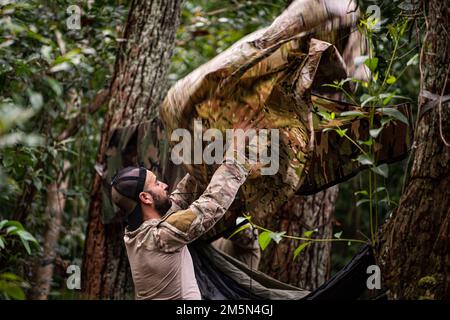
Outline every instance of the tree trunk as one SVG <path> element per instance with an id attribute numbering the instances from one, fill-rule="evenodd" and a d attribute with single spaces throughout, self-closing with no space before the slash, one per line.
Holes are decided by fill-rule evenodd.
<path id="1" fill-rule="evenodd" d="M 393 216 L 384 226 L 378 254 L 378 263 L 382 272 L 383 285 L 389 289 L 389 297 L 393 299 L 450 299 L 450 151 L 443 141 L 450 141 L 450 113 L 449 102 L 441 103 L 437 103 L 418 120 L 415 137 L 414 159 L 409 179 L 400 200 L 398 209 L 394 212 Z M 449 10 L 449 1 L 431 0 L 427 4 L 427 31 L 423 45 L 421 63 L 421 95 L 419 99 L 419 110 L 423 110 L 427 104 L 439 101 L 440 96 L 449 94 L 448 78 L 450 55 L 448 47 L 448 33 L 450 29 Z"/>
<path id="2" fill-rule="evenodd" d="M 330 277 L 331 263 L 331 242 L 318 243 L 314 243 L 304 249 L 298 257 L 293 261 L 294 252 L 300 243 L 298 240 L 284 239 L 278 244 L 272 244 L 263 252 L 260 270 L 283 282 L 291 284 L 305 289 L 312 290 L 316 288 L 326 281 Z M 306 231 L 317 228 L 318 230 L 314 235 L 319 238 L 331 238 L 333 229 L 332 221 L 333 217 L 334 206 L 338 193 L 338 187 L 335 186 L 313 195 L 307 196 L 296 196 L 288 201 L 288 202 L 276 216 L 272 216 L 265 224 L 270 230 L 277 231 L 284 230 L 287 234 L 300 236 Z"/>
<path id="3" fill-rule="evenodd" d="M 68 185 L 68 179 L 66 173 L 70 166 L 69 162 L 66 160 L 64 163 L 64 167 L 58 176 L 57 181 L 49 185 L 48 188 L 46 213 L 47 221 L 47 230 L 45 234 L 42 257 L 41 256 L 37 262 L 37 266 L 35 270 L 35 283 L 30 294 L 30 299 L 35 300 L 47 300 L 50 292 L 53 277 L 55 262 L 57 256 L 56 249 L 62 224 L 66 199 L 65 195 Z"/>
<path id="4" fill-rule="evenodd" d="M 116 60 L 114 75 L 111 83 L 108 110 L 103 126 L 99 152 L 97 156 L 97 164 L 104 164 L 109 140 L 114 129 L 139 123 L 144 119 L 148 121 L 154 121 L 154 130 L 160 130 L 158 118 L 158 109 L 167 89 L 166 77 L 174 44 L 175 35 L 179 20 L 181 1 L 177 0 L 170 1 L 158 0 L 132 1 L 123 38 L 127 39 L 119 48 Z M 102 216 L 101 177 L 96 175 L 93 182 L 82 272 L 82 291 L 90 298 L 103 298 L 120 299 L 132 297 L 132 280 L 123 240 L 124 226 L 120 223 L 102 224 Z M 153 141 L 157 147 L 158 142 L 154 137 Z"/>

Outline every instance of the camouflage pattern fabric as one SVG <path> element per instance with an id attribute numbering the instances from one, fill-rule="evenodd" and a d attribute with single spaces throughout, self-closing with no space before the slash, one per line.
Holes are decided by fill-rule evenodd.
<path id="1" fill-rule="evenodd" d="M 234 200 L 237 192 L 248 176 L 248 170 L 243 166 L 234 161 L 228 160 L 217 169 L 207 187 L 199 198 L 187 206 L 188 202 L 183 199 L 175 192 L 170 196 L 173 203 L 171 208 L 152 231 L 155 242 L 161 251 L 168 252 L 173 252 L 177 250 L 181 247 L 203 235 L 215 225 L 222 217 L 226 212 Z M 186 180 L 182 181 L 182 185 L 177 186 L 177 190 L 181 190 L 188 185 L 189 177 L 186 177 Z"/>
<path id="2" fill-rule="evenodd" d="M 276 175 L 261 176 L 249 180 L 241 187 L 240 198 L 246 210 L 255 218 L 255 222 L 263 220 L 265 216 L 275 213 L 284 203 L 298 191 L 305 178 L 304 170 L 308 167 L 312 157 L 314 146 L 314 131 L 312 117 L 313 104 L 311 98 L 312 90 L 320 92 L 325 91 L 322 83 L 330 83 L 347 77 L 347 66 L 340 54 L 332 44 L 310 37 L 315 31 L 332 32 L 341 28 L 354 26 L 358 16 L 354 2 L 343 1 L 298 1 L 293 2 L 290 7 L 277 18 L 271 26 L 246 36 L 231 47 L 178 82 L 171 88 L 160 109 L 160 113 L 169 137 L 174 129 L 183 128 L 193 132 L 193 119 L 201 119 L 204 130 L 215 128 L 222 131 L 237 127 L 246 118 L 261 119 L 258 127 L 270 129 L 279 129 L 280 134 L 279 157 L 279 171 Z M 205 164 L 185 165 L 187 171 L 202 184 L 208 182 L 215 168 Z"/>

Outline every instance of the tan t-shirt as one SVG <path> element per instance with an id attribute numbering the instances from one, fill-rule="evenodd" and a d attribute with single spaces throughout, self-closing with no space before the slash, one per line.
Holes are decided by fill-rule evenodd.
<path id="1" fill-rule="evenodd" d="M 202 299 L 196 281 L 192 259 L 186 244 L 193 241 L 212 228 L 217 221 L 224 215 L 233 201 L 239 188 L 244 183 L 249 171 L 243 166 L 234 161 L 222 164 L 215 172 L 209 184 L 201 196 L 189 205 L 185 193 L 193 184 L 194 179 L 187 174 L 177 186 L 177 188 L 171 195 L 172 207 L 162 219 L 153 219 L 145 221 L 137 230 L 131 231 L 126 230 L 124 238 L 125 244 L 134 282 L 136 299 Z"/>

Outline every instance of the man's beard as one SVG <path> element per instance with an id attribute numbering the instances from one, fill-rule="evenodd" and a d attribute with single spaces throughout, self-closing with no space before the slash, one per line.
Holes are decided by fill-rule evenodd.
<path id="1" fill-rule="evenodd" d="M 164 199 L 161 199 L 152 195 L 154 199 L 154 204 L 155 208 L 160 214 L 162 216 L 169 210 L 172 204 L 172 203 L 169 197 L 168 196 Z"/>

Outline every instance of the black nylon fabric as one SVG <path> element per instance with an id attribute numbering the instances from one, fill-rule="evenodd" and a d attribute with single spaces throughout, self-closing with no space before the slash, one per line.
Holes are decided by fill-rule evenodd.
<path id="1" fill-rule="evenodd" d="M 197 283 L 203 300 L 242 300 L 240 299 L 249 300 L 261 300 L 262 298 L 257 296 L 251 292 L 241 287 L 238 283 L 216 268 L 214 267 L 214 263 L 207 257 L 200 254 L 196 246 L 197 244 L 188 246 L 193 261 Z"/>
<path id="2" fill-rule="evenodd" d="M 355 300 L 361 297 L 366 288 L 366 282 L 368 275 L 366 272 L 368 266 L 375 264 L 375 260 L 370 246 L 365 245 L 361 250 L 347 265 L 321 286 L 300 300 Z M 211 244 L 197 242 L 188 246 L 191 254 L 194 266 L 197 282 L 203 299 L 208 300 L 239 300 L 243 299 L 260 300 L 262 298 L 243 287 L 233 279 L 232 279 L 214 265 L 214 261 L 205 256 L 198 246 L 211 246 Z"/>

